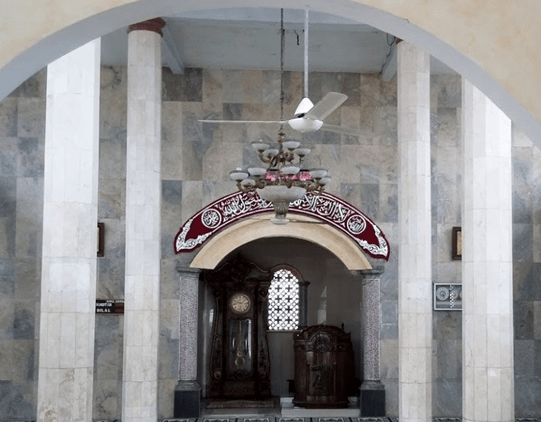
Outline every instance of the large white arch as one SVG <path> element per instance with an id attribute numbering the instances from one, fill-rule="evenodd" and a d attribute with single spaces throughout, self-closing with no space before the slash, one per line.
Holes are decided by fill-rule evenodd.
<path id="1" fill-rule="evenodd" d="M 258 239 L 274 237 L 291 237 L 308 241 L 317 244 L 333 253 L 350 270 L 357 270 L 372 269 L 371 264 L 355 242 L 350 238 L 340 231 L 327 224 L 320 224 L 321 222 L 312 218 L 300 215 L 295 215 L 295 221 L 285 225 L 275 225 L 269 221 L 275 214 L 262 214 L 256 219 L 246 219 L 230 226 L 216 235 L 204 245 L 191 262 L 190 268 L 213 269 L 232 251 L 245 244 Z"/>
<path id="2" fill-rule="evenodd" d="M 370 25 L 416 44 L 463 75 L 487 95 L 541 147 L 541 74 L 539 70 L 537 41 L 541 32 L 541 10 L 529 0 L 517 0 L 510 2 L 473 2 L 466 0 L 415 0 L 390 2 L 383 0 L 308 0 L 299 5 L 283 0 L 230 0 L 226 7 L 258 7 L 285 8 L 309 6 L 313 10 L 350 18 Z M 225 7 L 222 0 L 88 0 L 53 0 L 41 6 L 32 0 L 5 0 L 0 17 L 0 100 L 27 78 L 53 60 L 94 38 L 132 23 L 158 16 L 166 16 L 181 12 Z"/>

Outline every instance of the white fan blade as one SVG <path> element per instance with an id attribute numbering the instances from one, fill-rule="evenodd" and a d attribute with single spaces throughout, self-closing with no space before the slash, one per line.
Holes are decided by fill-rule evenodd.
<path id="1" fill-rule="evenodd" d="M 324 123 L 321 129 L 330 132 L 338 133 L 348 135 L 360 136 L 360 133 L 356 130 L 352 128 L 343 127 L 343 126 L 332 125 L 326 124 Z"/>
<path id="2" fill-rule="evenodd" d="M 294 113 L 295 117 L 301 114 L 305 114 L 309 112 L 314 106 L 314 105 L 309 98 L 306 97 L 301 100 Z"/>
<path id="3" fill-rule="evenodd" d="M 304 117 L 305 117 L 317 120 L 323 120 L 336 109 L 344 102 L 346 101 L 348 97 L 345 94 L 333 92 L 329 92 L 317 103 L 310 110 Z"/>
<path id="4" fill-rule="evenodd" d="M 229 124 L 233 123 L 234 124 L 284 124 L 288 122 L 286 121 L 266 121 L 244 120 L 205 120 L 201 119 L 197 121 L 204 123 Z"/>

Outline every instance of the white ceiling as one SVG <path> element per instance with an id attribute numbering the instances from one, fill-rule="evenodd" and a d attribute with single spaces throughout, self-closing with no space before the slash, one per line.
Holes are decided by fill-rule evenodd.
<path id="1" fill-rule="evenodd" d="M 245 8 L 241 9 L 225 9 L 181 14 L 163 17 L 167 23 L 162 47 L 165 66 L 171 66 L 175 61 L 187 67 L 264 70 L 280 70 L 280 9 Z M 385 64 L 395 56 L 390 45 L 395 38 L 367 25 L 326 14 L 311 12 L 309 30 L 309 71 L 380 73 Z M 285 42 L 284 59 L 284 69 L 301 71 L 303 67 L 304 39 L 304 11 L 287 9 L 284 13 Z M 121 65 L 127 62 L 127 32 L 124 28 L 102 37 L 102 62 L 106 65 Z M 431 59 L 432 73 L 452 73 L 451 69 L 435 59 Z"/>

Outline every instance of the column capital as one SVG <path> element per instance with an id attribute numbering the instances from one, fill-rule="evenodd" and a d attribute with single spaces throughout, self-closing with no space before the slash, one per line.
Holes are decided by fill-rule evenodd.
<path id="1" fill-rule="evenodd" d="M 378 266 L 371 269 L 361 270 L 359 270 L 359 274 L 361 275 L 361 280 L 363 284 L 369 284 L 373 281 L 379 279 L 381 275 L 384 271 L 384 267 L 382 266 Z"/>
<path id="2" fill-rule="evenodd" d="M 374 276 L 378 276 L 384 273 L 384 267 L 382 266 L 377 266 L 371 269 L 359 270 L 359 272 L 363 277 Z"/>
<path id="3" fill-rule="evenodd" d="M 185 273 L 200 274 L 202 270 L 199 268 L 197 268 L 187 267 L 179 262 L 177 262 L 175 266 L 175 270 L 180 274 Z"/>
<path id="4" fill-rule="evenodd" d="M 135 30 L 143 30 L 148 31 L 155 32 L 159 34 L 163 37 L 162 29 L 166 23 L 162 18 L 155 18 L 145 21 L 133 24 L 128 27 L 128 33 Z"/>

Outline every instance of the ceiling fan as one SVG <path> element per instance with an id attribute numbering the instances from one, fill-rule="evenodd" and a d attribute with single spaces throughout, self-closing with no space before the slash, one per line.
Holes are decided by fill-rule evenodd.
<path id="1" fill-rule="evenodd" d="M 348 99 L 347 95 L 335 92 L 329 92 L 320 100 L 314 105 L 308 97 L 308 10 L 305 11 L 304 36 L 304 97 L 297 107 L 292 118 L 285 120 L 283 118 L 283 64 L 284 40 L 283 17 L 283 9 L 282 11 L 281 34 L 281 68 L 282 78 L 281 101 L 281 116 L 280 120 L 276 121 L 265 120 L 261 121 L 251 120 L 198 120 L 204 123 L 249 124 L 278 124 L 282 125 L 287 123 L 293 130 L 303 133 L 307 133 L 322 130 L 339 133 L 358 135 L 355 130 L 336 125 L 332 125 L 324 123 L 324 119 L 339 107 L 343 103 Z"/>

